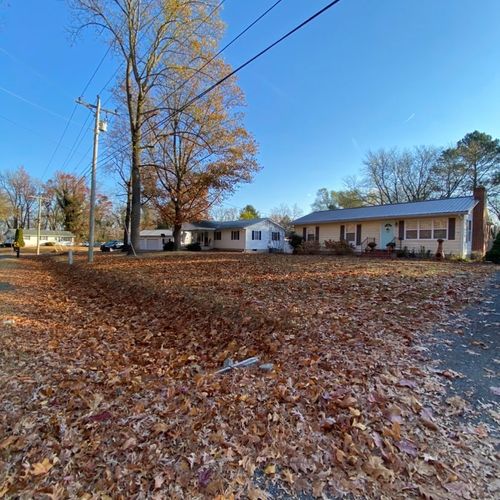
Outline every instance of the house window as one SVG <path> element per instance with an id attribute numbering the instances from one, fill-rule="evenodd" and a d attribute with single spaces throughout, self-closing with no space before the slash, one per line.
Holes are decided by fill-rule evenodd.
<path id="1" fill-rule="evenodd" d="M 72 238 L 70 237 L 59 237 L 59 241 L 61 242 L 66 241 L 71 242 L 72 240 Z"/>
<path id="2" fill-rule="evenodd" d="M 418 221 L 414 220 L 409 220 L 407 221 L 406 222 L 406 239 L 417 239 L 418 237 Z"/>
<path id="3" fill-rule="evenodd" d="M 222 239 L 221 235 L 221 231 L 215 231 L 214 234 L 214 240 L 219 241 Z"/>
<path id="4" fill-rule="evenodd" d="M 473 220 L 469 219 L 467 221 L 467 228 L 466 237 L 466 241 L 469 242 L 471 241 L 472 229 L 472 221 Z"/>
<path id="5" fill-rule="evenodd" d="M 238 230 L 236 231 L 231 231 L 231 240 L 239 240 L 240 238 L 240 231 Z"/>
<path id="6" fill-rule="evenodd" d="M 272 232 L 272 241 L 280 241 L 280 232 Z"/>
<path id="7" fill-rule="evenodd" d="M 428 219 L 426 220 L 409 220 L 405 222 L 406 228 L 405 232 L 406 236 L 406 239 L 448 239 L 448 223 L 447 219 Z"/>
<path id="8" fill-rule="evenodd" d="M 313 233 L 309 233 L 307 236 L 307 241 L 314 241 L 315 239 L 315 235 Z"/>
<path id="9" fill-rule="evenodd" d="M 419 239 L 432 239 L 432 220 L 422 220 L 420 221 L 419 222 Z"/>
<path id="10" fill-rule="evenodd" d="M 345 238 L 347 242 L 354 242 L 355 240 L 355 236 L 356 226 L 353 224 L 348 224 L 347 223 L 346 228 Z"/>
<path id="11" fill-rule="evenodd" d="M 436 239 L 446 239 L 447 237 L 447 233 L 448 223 L 447 219 L 435 219 L 433 222 L 433 238 Z"/>
<path id="12" fill-rule="evenodd" d="M 261 231 L 252 231 L 252 240 L 261 240 Z"/>
<path id="13" fill-rule="evenodd" d="M 40 236 L 40 240 L 43 241 L 48 241 L 48 236 Z"/>

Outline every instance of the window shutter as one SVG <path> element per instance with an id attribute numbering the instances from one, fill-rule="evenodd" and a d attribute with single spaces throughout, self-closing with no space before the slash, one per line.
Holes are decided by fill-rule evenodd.
<path id="1" fill-rule="evenodd" d="M 448 221 L 448 240 L 455 240 L 456 224 L 456 219 L 454 218 L 449 218 Z"/>
<path id="2" fill-rule="evenodd" d="M 356 245 L 361 245 L 361 234 L 362 226 L 361 224 L 357 224 L 356 229 Z"/>
<path id="3" fill-rule="evenodd" d="M 319 241 L 320 226 L 316 226 L 315 231 L 315 240 L 318 241 Z"/>
<path id="4" fill-rule="evenodd" d="M 345 225 L 341 225 L 340 228 L 340 239 L 341 241 L 345 240 Z"/>
<path id="5" fill-rule="evenodd" d="M 306 241 L 307 234 L 307 230 L 305 226 L 303 229 L 303 240 Z"/>
<path id="6" fill-rule="evenodd" d="M 399 234 L 399 238 L 400 240 L 404 240 L 405 230 L 405 225 L 404 220 L 400 220 L 398 224 Z"/>

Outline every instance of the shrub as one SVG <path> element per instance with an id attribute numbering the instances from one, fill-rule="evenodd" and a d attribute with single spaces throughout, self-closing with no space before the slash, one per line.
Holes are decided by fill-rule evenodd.
<path id="1" fill-rule="evenodd" d="M 55 242 L 49 241 L 50 242 L 46 242 L 44 245 L 44 246 L 48 246 L 50 247 L 55 246 Z"/>
<path id="2" fill-rule="evenodd" d="M 496 264 L 500 264 L 500 232 L 499 232 L 494 240 L 492 248 L 487 252 L 486 251 L 485 260 L 490 261 Z"/>
<path id="3" fill-rule="evenodd" d="M 325 240 L 324 244 L 326 249 L 329 250 L 336 255 L 349 255 L 353 254 L 354 250 L 348 242 L 344 240 L 339 241 L 329 240 Z"/>
<path id="4" fill-rule="evenodd" d="M 302 243 L 303 242 L 303 238 L 299 235 L 295 233 L 292 233 L 289 238 L 289 243 L 292 248 L 294 253 L 298 253 L 298 249 Z"/>
<path id="5" fill-rule="evenodd" d="M 397 257 L 408 258 L 409 256 L 409 251 L 407 246 L 404 247 L 404 248 L 397 251 Z"/>
<path id="6" fill-rule="evenodd" d="M 175 249 L 175 245 L 174 241 L 169 241 L 165 243 L 164 242 L 163 249 L 165 251 L 174 251 Z"/>
<path id="7" fill-rule="evenodd" d="M 472 253 L 471 251 L 471 260 L 475 261 L 479 261 L 483 260 L 483 256 L 484 257 L 482 253 L 477 251 L 473 251 Z"/>
<path id="8" fill-rule="evenodd" d="M 194 243 L 189 243 L 186 247 L 187 250 L 190 251 L 201 251 L 201 244 L 198 242 L 192 242 Z"/>
<path id="9" fill-rule="evenodd" d="M 306 255 L 318 254 L 320 251 L 320 245 L 318 241 L 303 241 L 297 248 L 295 252 L 296 253 Z"/>
<path id="10" fill-rule="evenodd" d="M 24 247 L 25 245 L 23 234 L 23 230 L 22 228 L 18 228 L 15 233 L 14 244 L 15 247 L 20 248 Z"/>

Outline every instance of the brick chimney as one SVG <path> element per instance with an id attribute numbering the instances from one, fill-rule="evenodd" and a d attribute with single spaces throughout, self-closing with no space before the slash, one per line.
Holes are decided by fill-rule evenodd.
<path id="1" fill-rule="evenodd" d="M 487 220 L 486 203 L 486 192 L 485 187 L 479 186 L 474 189 L 473 193 L 474 199 L 478 202 L 473 210 L 472 217 L 472 252 L 477 252 L 484 256 L 486 249 L 486 236 L 487 232 L 486 225 Z"/>

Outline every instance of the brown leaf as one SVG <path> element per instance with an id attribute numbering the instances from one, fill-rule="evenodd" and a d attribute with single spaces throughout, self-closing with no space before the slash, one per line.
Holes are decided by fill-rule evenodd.
<path id="1" fill-rule="evenodd" d="M 33 465 L 31 472 L 31 474 L 35 475 L 36 476 L 45 474 L 51 470 L 53 466 L 53 463 L 47 458 L 46 458 L 41 462 L 37 463 Z"/>

